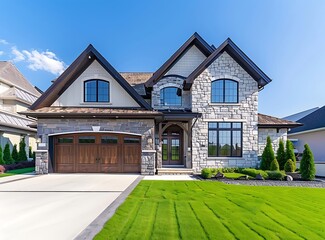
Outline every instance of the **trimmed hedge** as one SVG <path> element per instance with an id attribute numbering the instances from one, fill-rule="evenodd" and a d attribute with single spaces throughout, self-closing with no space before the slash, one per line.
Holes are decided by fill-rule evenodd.
<path id="1" fill-rule="evenodd" d="M 273 171 L 279 171 L 280 170 L 278 161 L 276 160 L 278 159 L 274 159 L 271 163 L 270 166 L 270 170 Z"/>
<path id="2" fill-rule="evenodd" d="M 283 180 L 286 175 L 286 174 L 280 171 L 266 171 L 267 175 L 268 175 L 268 179 L 273 180 Z"/>
<path id="3" fill-rule="evenodd" d="M 251 168 L 243 168 L 245 169 L 240 169 L 239 173 L 240 171 L 240 173 L 248 175 L 252 177 L 256 178 L 256 177 L 259 173 L 265 180 L 268 176 L 268 175 L 265 171 L 261 170 L 259 170 Z"/>
<path id="4" fill-rule="evenodd" d="M 295 167 L 294 162 L 290 159 L 288 160 L 287 161 L 284 166 L 284 171 L 287 172 L 295 172 Z"/>
<path id="5" fill-rule="evenodd" d="M 205 168 L 201 170 L 201 175 L 204 179 L 208 179 L 212 177 L 212 169 L 210 168 Z"/>

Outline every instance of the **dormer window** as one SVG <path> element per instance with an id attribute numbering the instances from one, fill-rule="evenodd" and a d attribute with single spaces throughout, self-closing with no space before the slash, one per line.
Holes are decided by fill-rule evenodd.
<path id="1" fill-rule="evenodd" d="M 174 87 L 166 87 L 160 90 L 160 99 L 161 105 L 166 106 L 181 106 L 182 104 L 182 91 L 180 88 Z"/>
<path id="2" fill-rule="evenodd" d="M 109 82 L 104 80 L 99 80 L 95 79 L 93 80 L 88 80 L 84 82 L 84 102 L 110 102 L 110 84 Z"/>
<path id="3" fill-rule="evenodd" d="M 216 80 L 212 82 L 211 87 L 211 103 L 238 103 L 238 82 L 237 82 L 233 80 L 226 79 L 222 79 L 220 80 Z"/>

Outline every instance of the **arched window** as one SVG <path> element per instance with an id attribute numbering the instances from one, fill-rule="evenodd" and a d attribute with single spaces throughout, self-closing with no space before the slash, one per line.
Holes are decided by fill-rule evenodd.
<path id="1" fill-rule="evenodd" d="M 182 91 L 180 88 L 174 87 L 166 87 L 160 90 L 160 99 L 161 105 L 168 106 L 180 106 L 182 105 L 182 101 L 181 97 L 182 95 Z"/>
<path id="2" fill-rule="evenodd" d="M 211 87 L 211 102 L 214 103 L 238 103 L 238 82 L 237 82 L 233 80 L 226 79 L 222 79 L 220 80 L 216 80 L 212 82 Z"/>
<path id="3" fill-rule="evenodd" d="M 108 81 L 93 79 L 95 80 L 88 80 L 84 82 L 84 102 L 110 102 L 110 84 Z"/>

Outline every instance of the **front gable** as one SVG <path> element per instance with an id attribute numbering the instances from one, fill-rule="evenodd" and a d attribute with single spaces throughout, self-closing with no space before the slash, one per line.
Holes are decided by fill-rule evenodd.
<path id="1" fill-rule="evenodd" d="M 44 107 L 57 106 L 83 106 L 87 107 L 88 106 L 93 107 L 94 103 L 88 103 L 85 105 L 85 101 L 83 101 L 84 91 L 82 84 L 86 80 L 94 79 L 95 80 L 103 80 L 110 83 L 109 90 L 111 95 L 110 98 L 111 101 L 103 103 L 97 103 L 94 105 L 98 106 L 126 108 L 133 107 L 151 110 L 150 106 L 130 85 L 107 61 L 92 45 L 89 45 L 81 54 L 58 78 L 34 104 L 29 108 L 32 110 L 36 110 Z"/>
<path id="2" fill-rule="evenodd" d="M 100 106 L 115 107 L 132 107 L 139 108 L 141 107 L 117 81 L 117 80 L 110 75 L 101 65 L 97 60 L 94 60 L 88 67 L 59 97 L 51 106 L 57 106 L 64 107 L 68 106 L 75 107 L 84 107 L 91 106 L 96 107 Z M 105 103 L 95 102 L 85 102 L 85 82 L 93 79 L 97 79 L 107 81 L 109 84 L 109 102 Z"/>

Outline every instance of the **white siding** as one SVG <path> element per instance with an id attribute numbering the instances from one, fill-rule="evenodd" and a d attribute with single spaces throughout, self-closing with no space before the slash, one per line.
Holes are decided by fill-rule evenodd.
<path id="1" fill-rule="evenodd" d="M 98 106 L 121 107 L 139 107 L 139 105 L 113 77 L 95 60 L 70 86 L 51 106 L 73 106 L 94 107 Z M 99 79 L 106 80 L 110 82 L 110 103 L 84 103 L 83 98 L 84 92 L 83 85 L 84 87 L 84 81 L 91 79 Z"/>
<path id="2" fill-rule="evenodd" d="M 192 46 L 176 63 L 165 75 L 169 75 L 173 74 L 180 75 L 186 77 L 187 77 L 203 62 L 206 58 L 204 54 L 195 46 Z"/>

